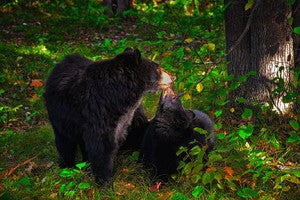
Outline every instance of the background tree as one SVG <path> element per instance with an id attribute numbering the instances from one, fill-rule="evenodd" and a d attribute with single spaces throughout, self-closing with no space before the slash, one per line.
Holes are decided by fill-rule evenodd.
<path id="1" fill-rule="evenodd" d="M 228 7 L 225 12 L 226 49 L 228 53 L 228 59 L 230 62 L 228 65 L 228 73 L 233 74 L 236 78 L 241 75 L 245 74 L 250 71 L 254 71 L 258 74 L 249 78 L 246 83 L 242 85 L 239 89 L 231 93 L 231 98 L 233 102 L 240 96 L 246 98 L 249 104 L 256 100 L 260 103 L 271 103 L 278 112 L 285 112 L 290 105 L 282 100 L 285 93 L 283 89 L 292 81 L 292 73 L 291 69 L 294 65 L 294 55 L 293 48 L 292 29 L 289 24 L 288 20 L 291 15 L 291 10 L 288 4 L 287 0 L 279 0 L 275 1 L 269 0 L 256 0 L 252 8 L 251 1 L 247 2 L 243 0 L 224 0 Z M 232 49 L 239 37 L 241 39 L 236 47 Z M 272 93 L 277 87 L 281 88 Z"/>
<path id="2" fill-rule="evenodd" d="M 119 16 L 123 16 L 123 12 L 132 8 L 132 1 L 130 0 L 103 0 L 103 4 L 106 8 L 106 14 L 111 17 L 114 16 L 115 11 Z"/>

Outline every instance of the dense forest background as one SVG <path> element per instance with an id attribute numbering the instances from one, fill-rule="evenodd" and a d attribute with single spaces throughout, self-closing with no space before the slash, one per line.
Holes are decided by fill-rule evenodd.
<path id="1" fill-rule="evenodd" d="M 148 199 L 300 199 L 300 162 L 299 96 L 300 38 L 300 0 L 170 0 L 99 1 L 95 0 L 5 0 L 0 2 L 0 182 L 0 199 Z M 216 150 L 209 154 L 207 163 L 203 161 L 204 149 L 194 148 L 190 151 L 182 147 L 179 152 L 189 157 L 191 161 L 182 161 L 173 180 L 163 185 L 153 184 L 149 177 L 149 173 L 138 161 L 139 152 L 120 152 L 115 164 L 114 187 L 99 187 L 95 184 L 87 163 L 80 163 L 73 169 L 59 169 L 53 134 L 47 116 L 42 97 L 45 80 L 56 63 L 69 54 L 76 52 L 93 60 L 110 59 L 127 47 L 136 47 L 147 57 L 157 62 L 164 68 L 176 76 L 175 88 L 186 108 L 199 109 L 208 114 L 214 121 L 218 140 Z M 160 93 L 147 95 L 142 101 L 149 119 L 155 115 Z"/>

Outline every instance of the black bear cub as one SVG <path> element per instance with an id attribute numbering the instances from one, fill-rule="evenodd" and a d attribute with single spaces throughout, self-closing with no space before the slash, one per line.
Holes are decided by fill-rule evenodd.
<path id="1" fill-rule="evenodd" d="M 84 159 L 89 161 L 94 175 L 97 182 L 101 180 L 110 181 L 112 177 L 113 166 L 113 162 L 121 141 L 125 139 L 127 131 L 126 131 L 132 120 L 134 112 L 139 106 L 144 95 L 148 92 L 152 92 L 156 91 L 166 83 L 160 83 L 164 72 L 157 64 L 145 58 L 141 57 L 140 51 L 129 48 L 112 59 L 95 62 L 89 60 L 77 54 L 66 56 L 64 60 L 57 64 L 48 78 L 45 88 L 44 97 L 50 121 L 54 130 L 56 146 L 60 157 L 60 167 L 71 167 L 75 165 L 75 152 L 77 145 L 79 145 Z"/>
<path id="2" fill-rule="evenodd" d="M 190 142 L 195 141 L 199 146 L 208 145 L 207 153 L 213 149 L 215 144 L 215 136 L 213 130 L 213 123 L 207 115 L 197 110 L 188 110 L 184 109 L 179 98 L 175 94 L 174 90 L 171 88 L 164 89 L 161 95 L 158 109 L 156 114 L 149 124 L 142 142 L 142 148 L 141 150 L 142 160 L 145 165 L 152 168 L 152 177 L 160 180 L 167 181 L 170 175 L 176 172 L 179 162 L 182 159 L 175 154 L 179 149 L 180 146 L 186 146 L 191 148 Z M 196 126 L 207 131 L 212 137 L 206 141 L 205 135 L 197 133 L 193 130 Z"/>

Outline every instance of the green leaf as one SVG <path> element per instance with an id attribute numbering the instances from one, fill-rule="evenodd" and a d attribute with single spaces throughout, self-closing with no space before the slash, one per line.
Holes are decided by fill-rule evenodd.
<path id="1" fill-rule="evenodd" d="M 171 200 L 191 200 L 183 194 L 184 193 L 176 192 L 171 198 Z"/>
<path id="2" fill-rule="evenodd" d="M 105 39 L 104 44 L 105 47 L 109 48 L 111 45 L 111 43 L 109 39 Z"/>
<path id="3" fill-rule="evenodd" d="M 295 34 L 300 34 L 300 26 L 296 27 L 295 27 L 293 31 Z"/>
<path id="4" fill-rule="evenodd" d="M 237 97 L 237 101 L 240 103 L 245 103 L 246 101 L 247 100 L 243 97 L 239 97 L 238 99 Z"/>
<path id="5" fill-rule="evenodd" d="M 296 170 L 295 172 L 294 170 L 294 175 L 299 178 L 300 178 L 300 170 Z"/>
<path id="6" fill-rule="evenodd" d="M 60 193 L 64 192 L 66 188 L 66 184 L 62 184 L 60 187 L 59 191 Z"/>
<path id="7" fill-rule="evenodd" d="M 252 8 L 254 3 L 254 0 L 248 0 L 247 4 L 245 6 L 245 10 L 248 10 Z"/>
<path id="8" fill-rule="evenodd" d="M 197 154 L 201 153 L 202 149 L 197 145 L 195 146 L 190 150 L 190 154 L 193 155 L 199 155 Z"/>
<path id="9" fill-rule="evenodd" d="M 218 117 L 224 112 L 221 110 L 219 110 L 215 112 L 215 116 Z"/>
<path id="10" fill-rule="evenodd" d="M 240 126 L 238 134 L 239 134 L 239 135 L 242 139 L 246 139 L 250 136 L 252 135 L 254 129 L 252 124 L 248 124 L 247 126 L 243 125 L 244 126 Z"/>
<path id="11" fill-rule="evenodd" d="M 298 129 L 299 131 L 299 123 L 298 122 L 294 120 L 290 120 L 289 122 L 292 128 L 297 131 Z"/>
<path id="12" fill-rule="evenodd" d="M 223 160 L 223 157 L 219 154 L 209 154 L 209 163 L 213 163 L 217 161 Z"/>
<path id="13" fill-rule="evenodd" d="M 257 72 L 252 70 L 248 72 L 247 75 L 251 75 L 254 76 L 258 73 Z"/>
<path id="14" fill-rule="evenodd" d="M 85 162 L 82 163 L 80 163 L 76 164 L 76 167 L 81 170 L 83 168 L 88 164 Z"/>
<path id="15" fill-rule="evenodd" d="M 15 185 L 31 185 L 31 179 L 27 177 L 23 177 L 25 178 L 22 178 L 15 183 Z"/>
<path id="16" fill-rule="evenodd" d="M 207 134 L 207 131 L 201 128 L 197 127 L 196 126 L 193 130 L 196 132 L 198 132 L 200 134 Z"/>
<path id="17" fill-rule="evenodd" d="M 245 108 L 244 113 L 243 111 L 242 118 L 245 119 L 250 118 L 252 116 L 253 112 L 251 109 Z"/>
<path id="18" fill-rule="evenodd" d="M 139 159 L 140 153 L 138 151 L 134 151 L 129 157 L 129 160 L 133 161 L 137 161 Z"/>
<path id="19" fill-rule="evenodd" d="M 85 182 L 81 182 L 78 186 L 78 188 L 83 190 L 84 189 L 89 189 L 90 188 L 90 184 Z"/>
<path id="20" fill-rule="evenodd" d="M 238 77 L 238 80 L 243 83 L 244 82 L 246 82 L 248 77 L 246 75 L 242 75 Z"/>
<path id="21" fill-rule="evenodd" d="M 194 163 L 190 162 L 188 163 L 184 166 L 183 171 L 182 169 L 183 174 L 188 175 L 190 173 L 193 166 L 193 164 Z"/>
<path id="22" fill-rule="evenodd" d="M 226 135 L 223 133 L 219 133 L 218 132 L 217 137 L 219 140 L 223 140 L 224 139 Z"/>
<path id="23" fill-rule="evenodd" d="M 257 196 L 258 192 L 258 191 L 250 189 L 252 188 L 247 187 L 245 188 L 244 188 L 241 190 L 237 192 L 238 196 L 245 198 L 252 198 L 256 196 Z"/>
<path id="24" fill-rule="evenodd" d="M 60 173 L 60 176 L 63 177 L 72 177 L 75 173 L 75 172 L 67 168 L 63 169 L 62 169 Z"/>
<path id="25" fill-rule="evenodd" d="M 214 181 L 214 176 L 212 172 L 207 172 L 209 173 L 204 173 L 202 177 L 202 183 L 205 185 L 209 183 L 212 183 L 213 179 Z"/>
<path id="26" fill-rule="evenodd" d="M 75 195 L 75 191 L 73 190 L 65 192 L 66 197 L 67 196 L 71 196 L 71 197 Z"/>
<path id="27" fill-rule="evenodd" d="M 196 186 L 192 192 L 192 196 L 195 198 L 197 198 L 202 194 L 204 193 L 204 187 L 200 186 Z"/>

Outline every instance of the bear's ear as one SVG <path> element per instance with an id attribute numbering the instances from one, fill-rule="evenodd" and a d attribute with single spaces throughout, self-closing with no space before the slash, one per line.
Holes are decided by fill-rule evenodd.
<path id="1" fill-rule="evenodd" d="M 139 50 L 138 49 L 126 48 L 123 53 L 118 55 L 117 58 L 121 60 L 123 61 L 121 62 L 126 62 L 126 64 L 129 64 L 134 63 L 135 65 L 139 65 L 141 61 L 141 54 Z"/>

